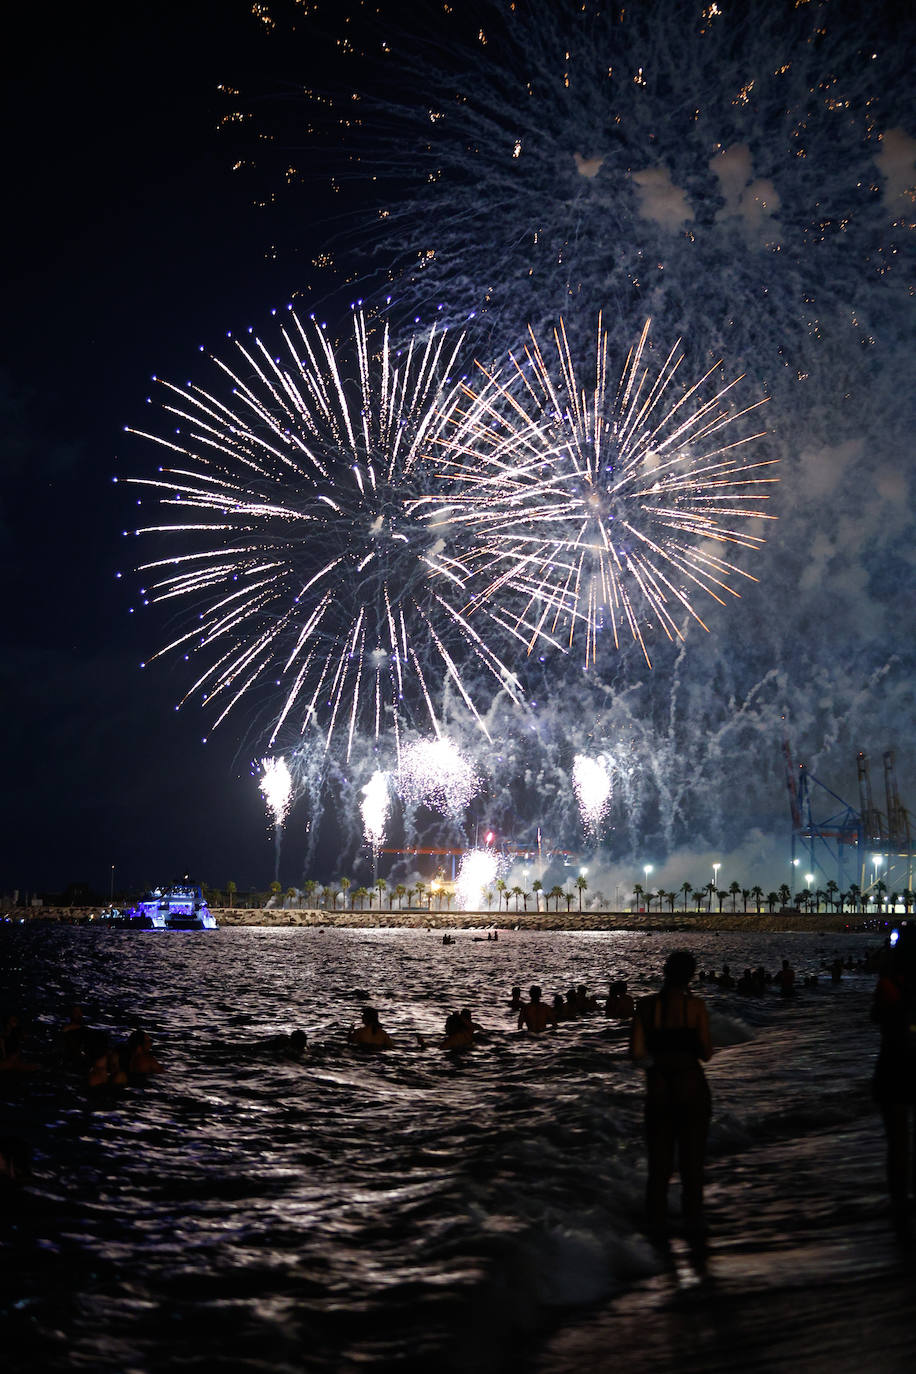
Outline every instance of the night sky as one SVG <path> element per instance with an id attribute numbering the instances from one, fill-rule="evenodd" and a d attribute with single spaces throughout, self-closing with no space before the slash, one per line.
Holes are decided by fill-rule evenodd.
<path id="1" fill-rule="evenodd" d="M 341 77 L 299 14 L 295 47 L 254 18 L 245 2 L 95 6 L 60 16 L 23 10 L 7 54 L 6 359 L 0 372 L 5 480 L 0 514 L 6 614 L 3 664 L 5 743 L 0 891 L 51 891 L 81 880 L 107 895 L 113 864 L 116 889 L 140 887 L 188 870 L 204 882 L 264 888 L 273 876 L 273 841 L 249 767 L 258 747 L 241 724 L 214 733 L 194 702 L 175 714 L 188 667 L 179 660 L 138 670 L 166 633 L 166 620 L 131 614 L 128 490 L 111 481 L 157 459 L 125 441 L 124 425 L 143 423 L 151 373 L 182 380 L 198 367 L 198 345 L 217 351 L 227 330 L 262 324 L 270 309 L 298 296 L 338 317 L 347 310 L 345 289 L 315 273 L 310 262 L 338 233 L 365 190 L 348 183 L 335 201 L 326 188 L 335 140 L 324 139 L 317 173 L 285 197 L 276 156 L 246 175 L 232 174 L 232 162 L 247 156 L 253 129 L 217 128 L 230 107 L 220 83 L 248 92 L 260 127 L 281 131 L 301 168 L 303 112 L 283 101 L 296 82 Z M 682 869 L 694 835 L 698 878 L 717 849 L 716 818 L 740 811 L 748 844 L 736 828 L 725 840 L 741 880 L 757 880 L 750 866 L 765 855 L 764 883 L 779 881 L 789 831 L 778 744 L 783 730 L 838 793 L 855 800 L 855 750 L 896 748 L 903 800 L 916 807 L 916 731 L 914 725 L 912 454 L 912 300 L 895 285 L 912 267 L 912 227 L 907 228 L 886 300 L 872 283 L 854 300 L 861 263 L 842 241 L 833 258 L 817 265 L 825 318 L 856 313 L 877 338 L 857 390 L 838 347 L 801 402 L 794 391 L 773 423 L 791 487 L 759 593 L 750 593 L 741 619 L 720 624 L 675 667 L 689 715 L 715 742 L 710 776 L 719 805 L 675 834 Z M 666 153 L 660 133 L 657 169 L 640 173 L 638 217 L 616 219 L 614 233 L 666 260 L 669 281 L 684 268 L 672 236 L 686 227 L 704 252 L 701 181 L 690 182 L 675 141 Z M 763 211 L 722 175 L 718 187 L 726 208 L 707 218 L 732 293 L 753 289 L 734 265 L 743 250 L 756 263 Z M 913 98 L 900 88 L 892 102 L 896 164 L 885 161 L 868 213 L 912 217 Z M 660 286 L 633 304 L 617 288 L 631 265 L 622 251 L 613 287 L 624 334 L 651 312 L 681 328 L 690 321 L 689 292 Z M 436 188 L 423 192 L 422 161 L 402 200 L 448 236 Z M 549 201 L 556 187 L 530 182 L 502 198 L 496 181 L 495 210 Z M 887 42 L 913 51 L 912 23 L 897 6 L 882 6 Z M 756 309 L 736 349 L 745 364 L 774 315 Z M 612 153 L 570 141 L 556 116 L 561 172 L 583 155 Z M 283 884 L 301 878 L 301 849 L 290 839 Z M 455 269 L 454 310 L 467 308 L 467 275 Z M 503 280 L 516 301 L 511 272 L 528 271 L 505 250 Z M 724 702 L 719 718 L 700 699 L 711 682 Z M 753 717 L 754 727 L 727 733 L 725 718 Z M 754 381 L 779 393 L 764 358 Z M 812 166 L 832 189 L 842 168 Z M 375 95 L 384 99 L 393 68 L 376 75 Z M 760 149 L 747 185 L 763 186 Z M 777 687 L 755 690 L 769 671 L 782 674 Z M 335 873 L 334 855 L 323 853 L 319 876 Z M 278 205 L 267 213 L 253 202 L 276 193 Z M 782 224 L 789 233 L 790 201 L 783 188 Z M 645 693 L 660 697 L 665 679 L 659 673 Z M 503 226 L 488 210 L 494 245 Z M 628 704 L 625 721 L 648 718 Z M 445 299 L 448 273 L 434 285 Z"/>

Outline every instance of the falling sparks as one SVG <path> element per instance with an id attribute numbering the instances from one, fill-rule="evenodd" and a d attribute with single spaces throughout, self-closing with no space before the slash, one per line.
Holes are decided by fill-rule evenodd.
<path id="1" fill-rule="evenodd" d="M 487 643 L 485 617 L 466 618 L 468 570 L 444 527 L 434 533 L 411 512 L 433 478 L 423 452 L 436 434 L 458 345 L 436 328 L 397 351 L 385 326 L 375 338 L 361 312 L 354 313 L 350 347 L 335 349 L 323 326 L 302 323 L 290 308 L 271 347 L 258 337 L 236 341 L 232 362 L 213 357 L 222 389 L 160 382 L 172 432 L 143 434 L 170 454 L 158 477 L 130 479 L 157 496 L 164 515 L 135 533 L 170 540 L 178 549 L 141 567 L 150 584 L 143 594 L 146 604 L 185 602 L 195 613 L 193 622 L 153 657 L 178 651 L 205 661 L 183 700 L 199 694 L 221 722 L 241 702 L 252 704 L 281 689 L 268 738 L 271 747 L 280 733 L 343 738 L 348 759 L 358 734 L 395 734 L 417 715 L 438 734 L 436 696 L 445 681 L 484 729 L 467 677 L 468 668 L 484 668 L 512 696 L 520 695 L 516 677 Z"/>
<path id="2" fill-rule="evenodd" d="M 268 758 L 261 759 L 262 774 L 259 786 L 274 825 L 278 830 L 283 826 L 290 809 L 293 793 L 293 783 L 290 771 L 284 758 Z"/>
<path id="3" fill-rule="evenodd" d="M 390 800 L 388 776 L 385 772 L 376 770 L 368 782 L 361 790 L 363 800 L 360 805 L 365 841 L 375 850 L 379 849 L 384 839 L 386 824 L 390 808 Z"/>
<path id="4" fill-rule="evenodd" d="M 481 782 L 474 768 L 448 739 L 438 738 L 433 740 L 422 740 L 411 743 L 402 750 L 399 777 L 399 790 L 404 800 L 410 804 L 421 804 L 447 815 L 460 816 L 480 788 Z"/>
<path id="5" fill-rule="evenodd" d="M 579 753 L 574 760 L 572 775 L 573 785 L 584 827 L 587 831 L 596 832 L 606 812 L 610 801 L 612 789 L 611 778 L 604 755 L 597 759 Z"/>
<path id="6" fill-rule="evenodd" d="M 682 640 L 687 617 L 707 628 L 692 600 L 700 592 L 721 604 L 740 595 L 731 584 L 736 577 L 757 580 L 722 554 L 725 547 L 756 549 L 765 541 L 748 526 L 751 520 L 773 519 L 764 510 L 774 460 L 743 458 L 743 446 L 760 434 L 740 434 L 728 427 L 763 403 L 734 412 L 725 401 L 736 382 L 717 385 L 718 364 L 693 384 L 679 389 L 674 380 L 684 356 L 677 343 L 659 368 L 649 354 L 647 322 L 616 386 L 611 380 L 608 340 L 599 316 L 596 353 L 588 383 L 582 382 L 562 322 L 554 332 L 553 351 L 545 351 L 532 331 L 523 357 L 512 356 L 502 371 L 481 368 L 482 384 L 466 388 L 467 403 L 443 442 L 447 469 L 460 493 L 452 505 L 432 508 L 428 518 L 433 529 L 460 514 L 480 529 L 487 574 L 474 605 L 516 602 L 515 613 L 502 612 L 507 629 L 525 641 L 529 652 L 544 641 L 584 642 L 584 666 L 594 666 L 606 639 L 619 649 L 623 632 L 636 641 L 651 667 L 645 627 L 651 623 L 671 641 Z"/>

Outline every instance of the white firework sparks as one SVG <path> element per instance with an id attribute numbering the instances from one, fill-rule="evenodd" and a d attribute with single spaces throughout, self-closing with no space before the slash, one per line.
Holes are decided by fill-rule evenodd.
<path id="1" fill-rule="evenodd" d="M 293 780 L 285 759 L 281 757 L 273 758 L 269 757 L 261 760 L 262 777 L 259 783 L 259 787 L 272 818 L 275 827 L 279 830 L 283 825 L 289 812 L 293 796 Z"/>
<path id="2" fill-rule="evenodd" d="M 585 667 L 594 666 L 604 639 L 620 649 L 621 632 L 628 631 L 652 666 L 644 628 L 651 623 L 670 640 L 683 639 L 682 621 L 689 617 L 707 629 L 691 599 L 699 591 L 721 604 L 740 595 L 731 584 L 735 578 L 757 579 L 722 554 L 728 546 L 756 549 L 764 542 L 749 522 L 775 518 L 764 510 L 774 460 L 743 458 L 742 447 L 760 434 L 740 434 L 727 428 L 764 402 L 734 412 L 725 399 L 737 382 L 711 387 L 718 364 L 692 385 L 679 389 L 672 384 L 684 356 L 677 342 L 659 368 L 649 358 L 649 321 L 629 355 L 617 386 L 610 381 L 608 336 L 599 317 L 596 354 L 587 385 L 573 359 L 562 322 L 554 332 L 554 354 L 546 356 L 533 332 L 523 357 L 512 356 L 504 371 L 486 371 L 480 388 L 465 387 L 468 402 L 441 441 L 446 450 L 445 469 L 463 495 L 443 507 L 426 501 L 432 528 L 460 516 L 477 525 L 481 537 L 480 566 L 487 572 L 473 605 L 500 605 L 514 596 L 518 610 L 501 613 L 507 628 L 527 641 L 528 650 L 560 635 L 568 646 L 583 638 Z"/>
<path id="3" fill-rule="evenodd" d="M 457 910 L 479 910 L 488 903 L 485 893 L 494 891 L 494 885 L 499 875 L 499 856 L 491 849 L 477 849 L 465 853 L 462 857 L 455 887 L 455 901 Z"/>
<path id="4" fill-rule="evenodd" d="M 481 788 L 481 781 L 473 767 L 447 738 L 413 742 L 402 749 L 399 776 L 399 791 L 408 804 L 421 804 L 448 815 L 459 816 Z"/>
<path id="5" fill-rule="evenodd" d="M 177 427 L 167 436 L 144 434 L 173 456 L 156 478 L 129 480 L 154 492 L 170 517 L 135 531 L 175 540 L 177 551 L 140 567 L 152 580 L 143 593 L 145 603 L 192 602 L 195 623 L 154 655 L 194 651 L 206 664 L 183 698 L 198 694 L 213 707 L 218 725 L 236 706 L 282 689 L 268 741 L 272 746 L 281 730 L 344 737 L 348 759 L 357 734 L 380 736 L 418 715 L 439 732 L 436 697 L 446 680 L 484 730 L 466 675 L 474 667 L 517 697 L 519 683 L 480 633 L 486 613 L 472 626 L 463 611 L 469 572 L 450 530 L 443 525 L 433 533 L 414 513 L 414 500 L 435 480 L 424 454 L 441 421 L 457 346 L 436 328 L 398 353 L 385 327 L 373 338 L 362 313 L 354 313 L 351 347 L 337 352 L 321 326 L 303 324 L 291 308 L 272 349 L 259 339 L 237 343 L 234 366 L 214 357 L 227 398 L 190 383 L 185 389 L 164 381 L 164 408 Z"/>
<path id="6" fill-rule="evenodd" d="M 608 808 L 612 791 L 612 783 L 607 760 L 603 755 L 596 759 L 579 753 L 575 758 L 572 772 L 573 784 L 585 830 L 596 832 Z"/>
<path id="7" fill-rule="evenodd" d="M 367 843 L 376 850 L 380 847 L 384 839 L 385 827 L 390 809 L 390 798 L 388 776 L 384 771 L 376 770 L 368 782 L 361 790 L 363 799 L 360 804 L 360 810 L 363 822 L 363 832 Z"/>

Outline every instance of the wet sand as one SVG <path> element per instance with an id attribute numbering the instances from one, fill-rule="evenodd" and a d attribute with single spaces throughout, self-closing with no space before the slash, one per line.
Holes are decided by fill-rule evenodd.
<path id="1" fill-rule="evenodd" d="M 556 1333 L 541 1350 L 531 1374 L 578 1374 L 582 1370 L 607 1368 L 614 1351 L 624 1352 L 628 1374 L 659 1374 L 676 1368 L 680 1374 L 766 1374 L 791 1368 L 797 1374 L 906 1374 L 916 1368 L 916 1247 L 906 1248 L 894 1236 L 884 1189 L 881 1122 L 873 1118 L 810 1137 L 803 1148 L 772 1145 L 714 1162 L 708 1169 L 710 1244 L 706 1272 L 693 1265 L 683 1242 L 672 1241 L 668 1269 Z M 793 1171 L 792 1204 L 772 1202 L 772 1178 L 788 1167 Z"/>

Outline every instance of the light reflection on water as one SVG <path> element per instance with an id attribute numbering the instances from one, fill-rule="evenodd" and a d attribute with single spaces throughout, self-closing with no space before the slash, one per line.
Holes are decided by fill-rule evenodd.
<path id="1" fill-rule="evenodd" d="M 501 1369 L 509 1351 L 538 1329 L 545 1312 L 606 1297 L 639 1279 L 656 1262 L 640 1236 L 642 1079 L 625 1058 L 626 1027 L 588 1017 L 534 1043 L 517 1034 L 506 1004 L 512 984 L 541 983 L 547 996 L 580 982 L 603 996 L 612 977 L 625 977 L 636 995 L 655 986 L 671 943 L 691 945 L 701 966 L 777 966 L 787 954 L 801 977 L 837 951 L 862 953 L 866 938 L 747 935 L 704 937 L 592 933 L 505 933 L 495 945 L 459 934 L 453 947 L 428 932 L 230 929 L 194 935 L 33 927 L 3 931 L 3 1000 L 33 1022 L 31 1046 L 50 1068 L 32 1082 L 6 1083 L 5 1123 L 35 1146 L 34 1184 L 19 1200 L 15 1254 L 22 1303 L 6 1323 L 31 1349 L 32 1367 L 113 1370 L 171 1368 L 177 1350 L 189 1369 L 425 1369 Z M 767 1140 L 790 1152 L 827 1123 L 855 1123 L 870 1111 L 867 1082 L 875 1046 L 865 1029 L 872 976 L 849 973 L 837 988 L 825 980 L 787 1005 L 773 994 L 758 1002 L 705 989 L 723 1048 L 709 1067 L 715 1105 L 711 1154 L 725 1160 Z M 54 1032 L 75 1000 L 91 1022 L 122 1039 L 134 1023 L 148 1028 L 168 1074 L 90 1107 L 82 1084 L 53 1065 Z M 448 1011 L 467 1005 L 486 1030 L 480 1046 L 463 1057 L 417 1047 L 416 1033 L 435 1038 Z M 344 1041 L 365 1000 L 371 998 L 397 1045 L 389 1055 L 363 1056 Z M 297 1026 L 307 1030 L 311 1049 L 302 1064 L 283 1061 L 274 1039 Z M 50 1281 L 51 1259 L 67 1264 L 68 1285 Z"/>

